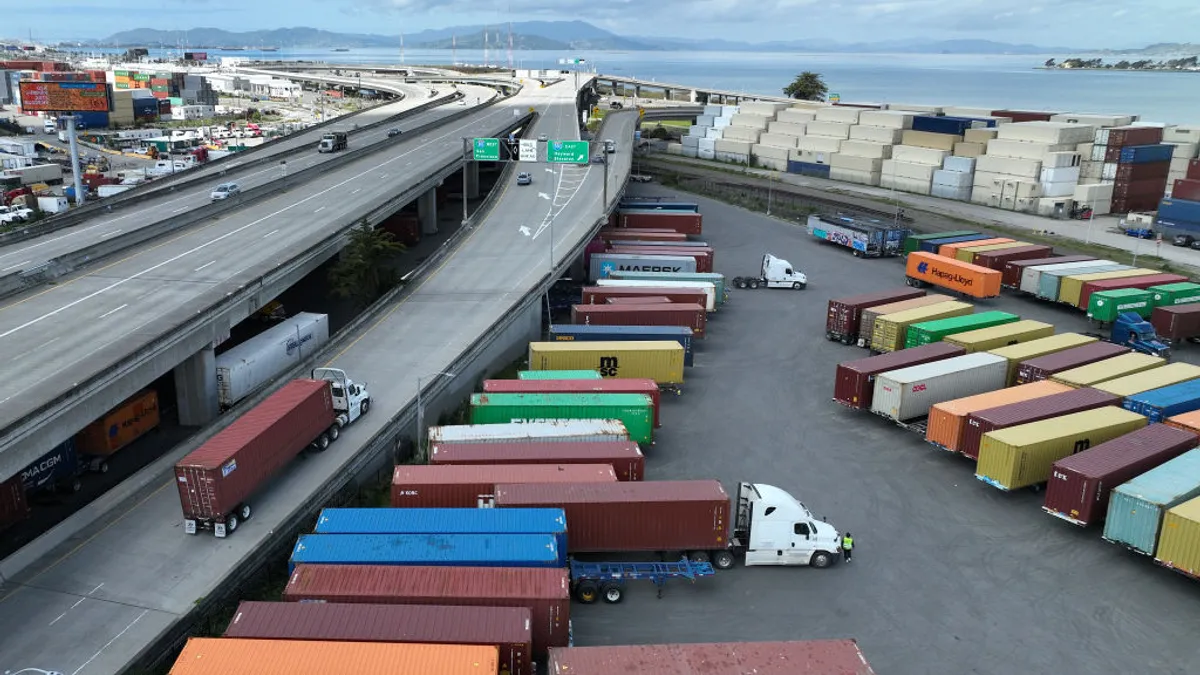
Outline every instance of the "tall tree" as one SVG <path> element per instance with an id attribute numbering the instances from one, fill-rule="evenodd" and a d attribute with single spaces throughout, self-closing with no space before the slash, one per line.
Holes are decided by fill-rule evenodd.
<path id="1" fill-rule="evenodd" d="M 365 220 L 350 230 L 348 243 L 343 249 L 337 262 L 330 270 L 329 277 L 333 293 L 338 296 L 351 299 L 361 306 L 368 306 L 399 281 L 395 271 L 384 266 L 388 258 L 405 250 L 404 245 L 396 241 L 391 233 L 380 229 L 374 229 Z"/>
<path id="2" fill-rule="evenodd" d="M 783 88 L 783 93 L 790 98 L 802 100 L 817 101 L 825 101 L 828 88 L 820 74 L 810 71 L 804 71 L 795 78 L 793 82 Z"/>

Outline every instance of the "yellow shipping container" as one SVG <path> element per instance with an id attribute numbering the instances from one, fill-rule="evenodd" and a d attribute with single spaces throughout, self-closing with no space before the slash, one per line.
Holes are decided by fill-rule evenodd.
<path id="1" fill-rule="evenodd" d="M 1020 363 L 1038 357 L 1095 342 L 1099 338 L 1073 333 L 1065 333 L 991 350 L 989 353 L 1006 358 L 1009 362 L 1008 380 L 1006 386 L 1011 386 L 1015 383 Z"/>
<path id="2" fill-rule="evenodd" d="M 1030 245 L 1026 242 L 1018 242 L 1014 241 L 1000 244 L 991 244 L 982 246 L 974 247 L 961 248 L 956 251 L 956 259 L 963 262 L 974 263 L 974 256 L 978 253 L 1025 246 Z"/>
<path id="3" fill-rule="evenodd" d="M 1160 367 L 1167 363 L 1164 359 L 1140 353 L 1128 353 L 1055 374 L 1049 379 L 1078 388 L 1090 387 L 1102 382 Z"/>
<path id="4" fill-rule="evenodd" d="M 1110 406 L 988 432 L 982 437 L 976 473 L 977 479 L 1003 490 L 1012 490 L 1044 483 L 1049 479 L 1052 465 L 1059 460 L 1141 428 L 1148 423 L 1147 417 L 1113 406 Z"/>
<path id="5" fill-rule="evenodd" d="M 626 342 L 530 342 L 529 347 L 529 370 L 597 370 L 606 378 L 646 378 L 655 380 L 659 385 L 677 385 L 683 383 L 684 347 L 675 341 L 630 341 Z"/>
<path id="6" fill-rule="evenodd" d="M 1054 325 L 1032 320 L 1023 320 L 1012 323 L 955 334 L 947 337 L 944 341 L 964 348 L 970 353 L 992 350 L 1048 337 L 1054 335 Z"/>
<path id="7" fill-rule="evenodd" d="M 973 305 L 964 302 L 950 301 L 881 316 L 875 320 L 871 344 L 872 350 L 880 352 L 891 352 L 904 348 L 907 328 L 915 323 L 967 315 L 973 313 Z"/>
<path id="8" fill-rule="evenodd" d="M 1200 496 L 1169 509 L 1164 517 L 1155 557 L 1156 561 L 1163 565 L 1192 577 L 1200 577 Z"/>
<path id="9" fill-rule="evenodd" d="M 1200 366 L 1184 363 L 1172 363 L 1155 369 L 1108 380 L 1092 386 L 1093 388 L 1119 396 L 1123 398 L 1154 389 L 1168 386 L 1195 379 L 1200 378 Z"/>
<path id="10" fill-rule="evenodd" d="M 1158 271 L 1143 269 L 1131 269 L 1116 271 L 1091 273 L 1065 277 L 1061 279 L 1058 301 L 1072 306 L 1079 307 L 1083 286 L 1086 282 L 1113 279 L 1162 274 Z M 1081 307 L 1086 311 L 1088 307 Z"/>
<path id="11" fill-rule="evenodd" d="M 927 422 L 926 441 L 949 451 L 960 452 L 963 431 L 966 425 L 968 415 L 978 411 L 1066 392 L 1072 390 L 1069 385 L 1043 380 L 1015 387 L 1010 387 L 935 404 L 930 409 Z"/>

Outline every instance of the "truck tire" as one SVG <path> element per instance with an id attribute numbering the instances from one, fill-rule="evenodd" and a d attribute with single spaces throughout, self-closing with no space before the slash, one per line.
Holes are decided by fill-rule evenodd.
<path id="1" fill-rule="evenodd" d="M 759 280 L 755 279 L 752 279 L 749 283 L 749 288 L 752 289 L 758 289 L 759 287 Z"/>
<path id="2" fill-rule="evenodd" d="M 794 282 L 792 288 L 795 290 L 801 290 L 805 288 L 805 284 L 802 284 L 798 282 Z"/>
<path id="3" fill-rule="evenodd" d="M 719 570 L 727 570 L 733 568 L 735 564 L 735 558 L 732 552 L 725 550 L 719 550 L 712 553 L 712 561 L 715 568 Z"/>
<path id="4" fill-rule="evenodd" d="M 623 588 L 618 584 L 613 582 L 605 583 L 602 589 L 602 593 L 605 603 L 610 604 L 617 604 L 621 602 L 623 598 Z"/>
<path id="5" fill-rule="evenodd" d="M 366 399 L 362 401 L 360 408 L 360 415 L 364 416 L 368 413 L 370 406 L 370 399 Z"/>
<path id="6" fill-rule="evenodd" d="M 236 531 L 240 523 L 237 515 L 229 515 L 226 520 L 226 528 L 228 533 L 231 534 Z"/>
<path id="7" fill-rule="evenodd" d="M 824 551 L 817 551 L 812 556 L 810 560 L 810 566 L 818 568 L 826 568 L 833 562 L 833 555 Z"/>
<path id="8" fill-rule="evenodd" d="M 330 442 L 334 442 L 339 438 L 340 434 L 340 426 L 336 423 L 330 427 L 327 433 L 329 437 Z"/>
<path id="9" fill-rule="evenodd" d="M 323 452 L 330 446 L 330 440 L 328 434 L 324 432 L 319 435 L 319 436 L 314 443 L 316 452 Z"/>
<path id="10" fill-rule="evenodd" d="M 578 601 L 582 604 L 594 604 L 599 598 L 599 587 L 594 581 L 581 581 L 577 586 L 575 590 L 575 594 Z"/>
<path id="11" fill-rule="evenodd" d="M 710 562 L 710 555 L 705 551 L 693 551 L 688 553 L 688 559 L 694 563 L 703 563 Z"/>
<path id="12" fill-rule="evenodd" d="M 249 504 L 242 503 L 238 508 L 237 511 L 242 521 L 247 521 L 251 518 L 252 510 Z"/>
<path id="13" fill-rule="evenodd" d="M 735 278 L 734 283 L 735 286 L 740 289 L 746 289 L 746 280 L 742 278 Z"/>

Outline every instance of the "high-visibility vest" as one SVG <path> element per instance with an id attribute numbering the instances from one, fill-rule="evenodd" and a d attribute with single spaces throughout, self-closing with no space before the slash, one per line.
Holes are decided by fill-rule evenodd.
<path id="1" fill-rule="evenodd" d="M 852 537 L 843 537 L 842 548 L 846 550 L 852 550 L 853 546 L 853 541 Z"/>

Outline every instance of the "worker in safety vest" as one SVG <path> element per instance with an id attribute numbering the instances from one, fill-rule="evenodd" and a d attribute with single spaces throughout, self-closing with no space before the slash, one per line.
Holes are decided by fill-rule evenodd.
<path id="1" fill-rule="evenodd" d="M 846 532 L 842 538 L 842 549 L 845 562 L 850 563 L 852 559 L 853 539 L 850 532 Z"/>

